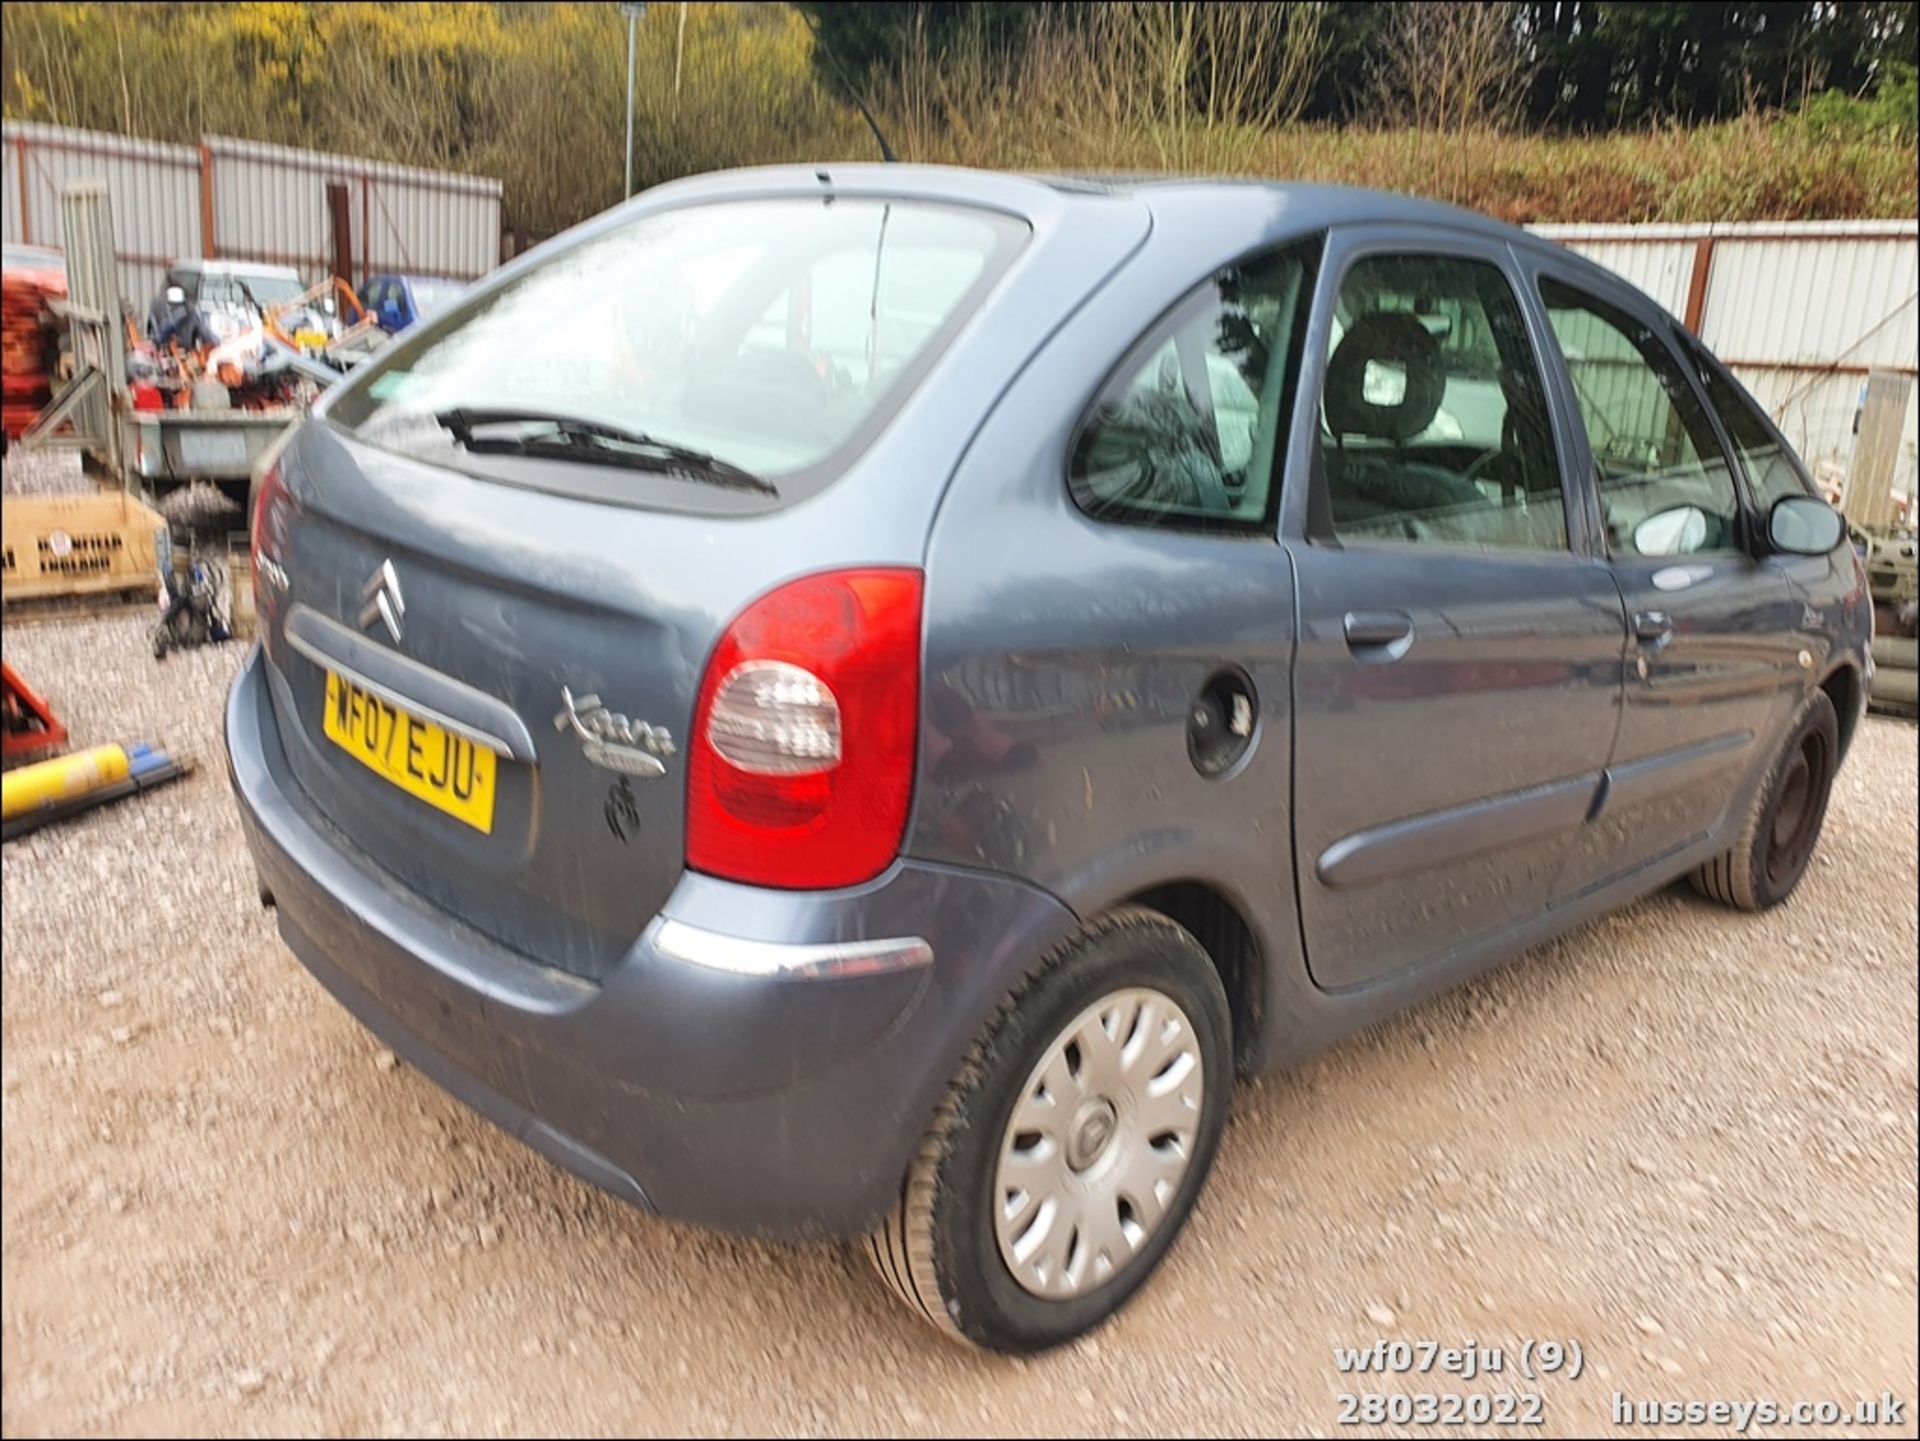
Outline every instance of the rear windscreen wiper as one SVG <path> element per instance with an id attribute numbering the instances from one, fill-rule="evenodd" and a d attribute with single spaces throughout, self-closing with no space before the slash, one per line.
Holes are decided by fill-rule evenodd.
<path id="1" fill-rule="evenodd" d="M 436 413 L 435 419 L 464 448 L 475 453 L 528 455 L 540 458 L 620 465 L 649 471 L 683 473 L 721 485 L 777 496 L 778 491 L 771 482 L 702 450 L 665 441 L 645 433 L 581 417 L 530 409 L 489 409 L 455 408 Z M 478 435 L 475 431 L 496 426 L 518 428 L 504 435 Z"/>

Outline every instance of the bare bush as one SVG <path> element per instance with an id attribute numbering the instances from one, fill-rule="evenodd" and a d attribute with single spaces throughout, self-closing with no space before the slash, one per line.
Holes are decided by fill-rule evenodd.
<path id="1" fill-rule="evenodd" d="M 1506 4 L 1413 4 L 1382 13 L 1385 56 L 1352 97 L 1364 122 L 1339 128 L 1297 123 L 1314 85 L 1355 74 L 1356 51 L 1329 52 L 1329 7 L 1319 4 L 1122 3 L 1048 7 L 1027 26 L 984 23 L 939 47 L 921 34 L 872 91 L 873 110 L 904 157 L 1021 170 L 1178 170 L 1334 181 L 1440 196 L 1514 220 L 1911 217 L 1916 209 L 1912 90 L 1887 81 L 1872 101 L 1830 92 L 1802 118 L 1749 115 L 1738 122 L 1585 136 L 1522 133 L 1516 103 L 1536 37 Z M 625 27 L 615 7 L 593 0 L 544 4 L 80 4 L 0 5 L 7 116 L 191 143 L 204 133 L 229 134 L 497 176 L 505 182 L 507 225 L 538 239 L 620 199 L 626 107 Z M 786 160 L 874 159 L 877 149 L 858 113 L 817 82 L 813 39 L 801 15 L 785 4 L 657 5 L 638 26 L 634 173 L 641 186 L 693 171 Z"/>
<path id="2" fill-rule="evenodd" d="M 1037 23 L 1017 52 L 998 45 L 976 24 L 936 51 L 917 26 L 897 67 L 883 79 L 874 98 L 909 157 L 1006 164 L 1010 154 L 1052 152 L 1060 141 L 1127 131 L 1153 137 L 1163 163 L 1183 166 L 1218 161 L 1260 134 L 1295 120 L 1307 101 L 1322 48 L 1323 3 L 1149 3 L 1145 0 L 1121 0 L 1068 13 L 1056 11 Z"/>
<path id="3" fill-rule="evenodd" d="M 1516 6 L 1494 0 L 1415 0 L 1397 5 L 1373 78 L 1374 97 L 1381 117 L 1428 134 L 1455 135 L 1470 129 L 1506 129 L 1517 119 L 1536 63 L 1521 35 Z"/>

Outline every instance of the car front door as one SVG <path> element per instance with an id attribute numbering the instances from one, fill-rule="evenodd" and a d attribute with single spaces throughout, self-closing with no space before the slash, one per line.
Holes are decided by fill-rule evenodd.
<path id="1" fill-rule="evenodd" d="M 1555 887 L 1555 899 L 1566 899 L 1659 861 L 1714 831 L 1784 722 L 1794 691 L 1789 585 L 1780 569 L 1755 559 L 1751 517 L 1707 407 L 1670 340 L 1670 322 L 1650 300 L 1550 262 L 1535 277 L 1555 343 L 1556 378 L 1582 419 L 1578 464 L 1593 474 L 1599 526 L 1629 619 L 1630 650 L 1620 728 L 1594 821 Z"/>
<path id="2" fill-rule="evenodd" d="M 1549 407 L 1539 356 L 1553 341 L 1515 291 L 1513 257 L 1505 244 L 1466 235 L 1371 228 L 1336 235 L 1325 266 L 1289 471 L 1309 483 L 1291 488 L 1283 528 L 1298 576 L 1294 814 L 1296 876 L 1309 969 L 1320 986 L 1344 990 L 1457 953 L 1542 910 L 1589 814 L 1614 737 L 1627 638 L 1620 596 L 1592 536 L 1584 493 L 1566 488 L 1562 462 L 1571 452 L 1571 415 Z"/>

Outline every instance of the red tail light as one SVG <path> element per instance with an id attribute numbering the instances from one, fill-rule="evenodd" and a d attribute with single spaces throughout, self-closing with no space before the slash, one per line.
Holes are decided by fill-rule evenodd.
<path id="1" fill-rule="evenodd" d="M 251 558 L 257 567 L 265 544 L 269 559 L 278 561 L 277 546 L 279 536 L 275 527 L 278 518 L 276 512 L 286 492 L 277 458 L 261 472 L 253 497 L 253 512 L 251 520 Z"/>
<path id="2" fill-rule="evenodd" d="M 708 661 L 695 709 L 688 762 L 687 865 L 726 879 L 786 888 L 826 888 L 856 884 L 881 872 L 899 851 L 911 795 L 917 738 L 922 576 L 909 568 L 830 571 L 793 581 L 756 600 L 730 624 Z"/>
<path id="3" fill-rule="evenodd" d="M 251 565 L 256 624 L 264 629 L 272 614 L 273 605 L 286 588 L 286 573 L 282 564 L 288 520 L 286 513 L 288 494 L 277 453 L 261 472 L 252 498 L 253 512 L 251 523 Z"/>

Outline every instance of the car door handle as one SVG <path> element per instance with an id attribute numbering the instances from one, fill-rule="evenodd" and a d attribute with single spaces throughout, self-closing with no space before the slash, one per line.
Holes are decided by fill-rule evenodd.
<path id="1" fill-rule="evenodd" d="M 1657 645 L 1672 637 L 1673 623 L 1669 614 L 1663 611 L 1645 611 L 1634 614 L 1633 626 L 1636 639 L 1645 644 Z"/>
<path id="2" fill-rule="evenodd" d="M 1414 625 L 1411 616 L 1399 611 L 1361 611 L 1346 613 L 1343 628 L 1348 647 L 1355 650 L 1392 650 L 1395 658 L 1403 652 L 1414 636 Z"/>

